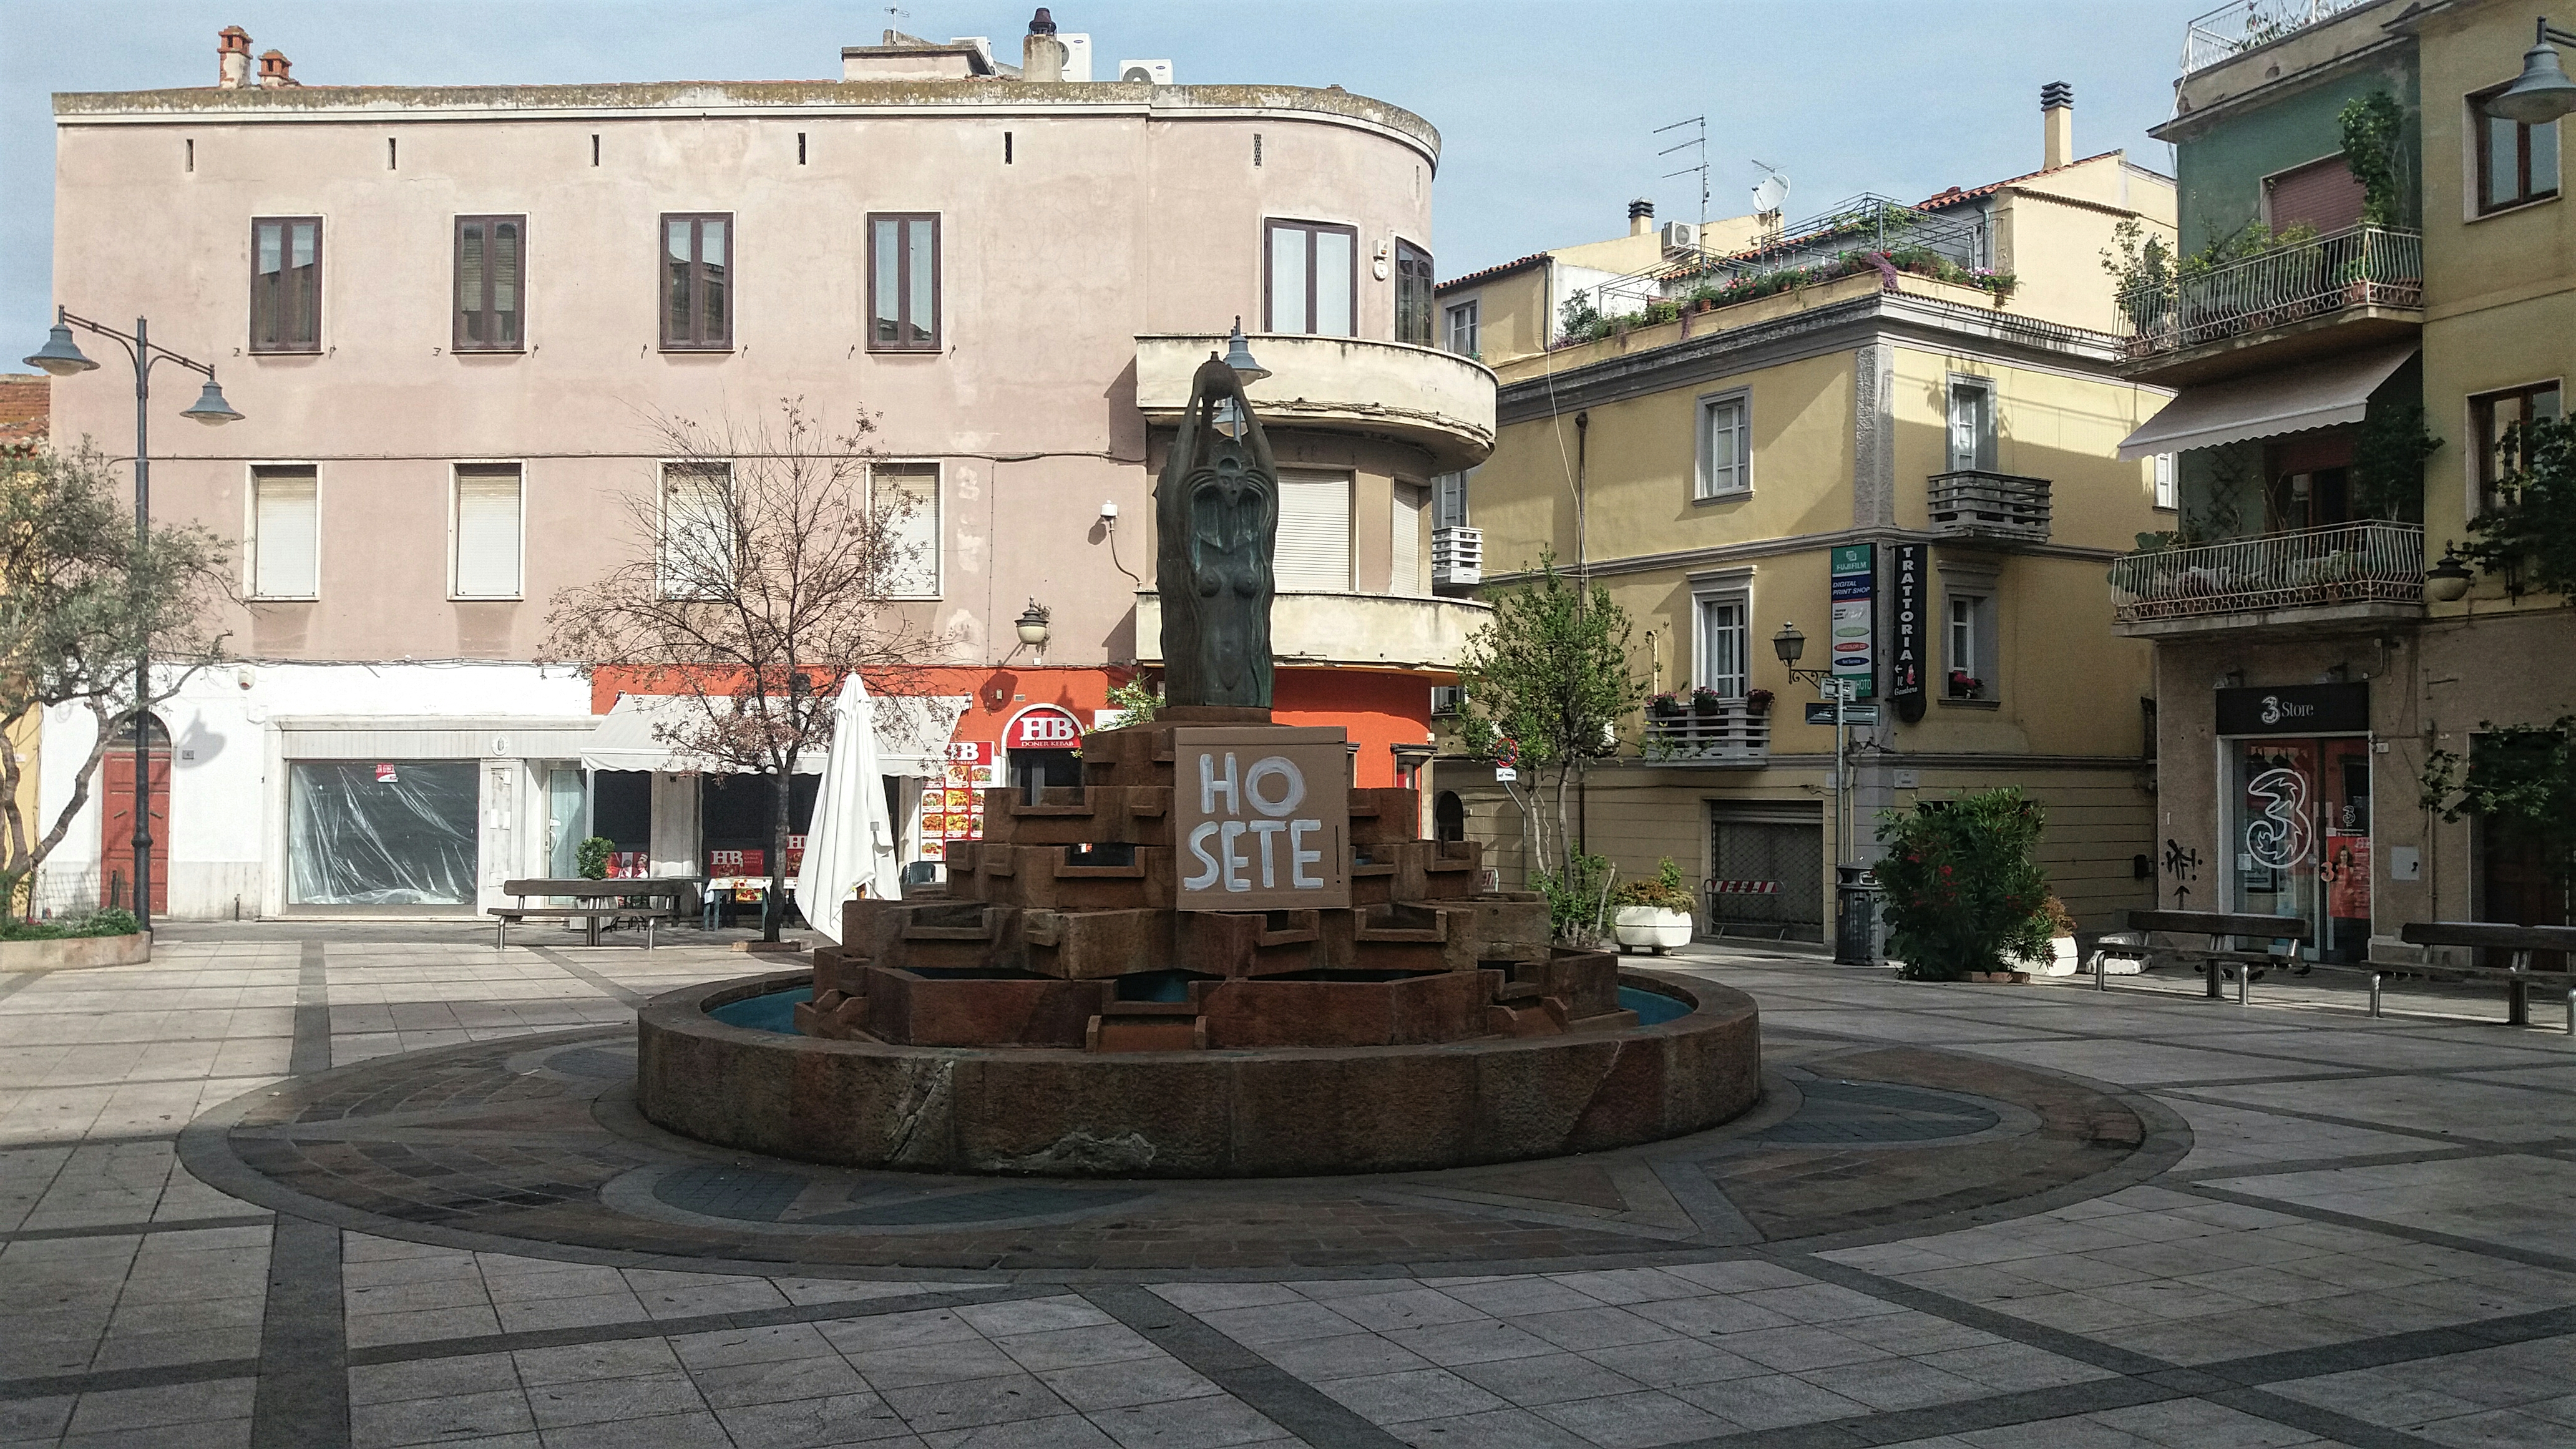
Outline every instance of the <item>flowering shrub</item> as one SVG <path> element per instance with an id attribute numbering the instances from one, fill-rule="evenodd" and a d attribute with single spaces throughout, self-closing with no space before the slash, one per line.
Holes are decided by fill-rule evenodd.
<path id="1" fill-rule="evenodd" d="M 1613 896 L 1614 904 L 1621 906 L 1644 906 L 1662 910 L 1689 913 L 1695 909 L 1696 902 L 1678 865 L 1668 856 L 1661 859 L 1656 875 L 1630 881 L 1619 886 Z"/>
<path id="2" fill-rule="evenodd" d="M 2053 924 L 2048 913 L 2049 883 L 2032 852 L 2045 820 L 2040 807 L 2008 787 L 1881 813 L 1877 837 L 1889 850 L 1874 872 L 1886 894 L 1890 954 L 1902 961 L 1907 979 L 1957 980 L 1972 972 L 2006 969 L 2008 960 L 2036 961 L 2048 956 Z"/>

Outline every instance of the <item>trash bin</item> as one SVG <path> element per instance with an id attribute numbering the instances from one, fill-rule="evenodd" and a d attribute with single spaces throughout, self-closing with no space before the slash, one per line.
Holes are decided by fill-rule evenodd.
<path id="1" fill-rule="evenodd" d="M 1843 864 L 1837 867 L 1835 960 L 1838 964 L 1881 965 L 1884 959 L 1883 892 L 1869 867 Z"/>

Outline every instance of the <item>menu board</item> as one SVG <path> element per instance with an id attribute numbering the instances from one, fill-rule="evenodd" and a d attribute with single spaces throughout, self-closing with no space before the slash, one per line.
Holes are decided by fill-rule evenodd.
<path id="1" fill-rule="evenodd" d="M 920 804 L 921 859 L 945 862 L 947 843 L 954 840 L 974 841 L 983 837 L 984 790 L 999 785 L 996 747 L 992 741 L 950 743 L 942 777 L 924 786 Z"/>

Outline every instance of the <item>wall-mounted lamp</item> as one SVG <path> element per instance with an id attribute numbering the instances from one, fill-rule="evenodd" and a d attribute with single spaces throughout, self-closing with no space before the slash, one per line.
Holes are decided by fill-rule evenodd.
<path id="1" fill-rule="evenodd" d="M 1032 598 L 1027 608 L 1016 622 L 1017 636 L 1021 644 L 1042 649 L 1049 639 L 1050 611 Z"/>
<path id="2" fill-rule="evenodd" d="M 2484 109 L 2493 115 L 2527 126 L 2548 126 L 2561 117 L 2576 112 L 2576 82 L 2568 77 L 2552 43 L 2576 45 L 2576 33 L 2558 30 L 2541 17 L 2537 20 L 2535 44 L 2525 52 L 2522 72 L 2513 84 L 2484 103 Z"/>
<path id="3" fill-rule="evenodd" d="M 2427 597 L 2439 602 L 2456 602 L 2465 596 L 2473 580 L 2473 574 L 2456 555 L 2455 544 L 2446 541 L 2445 555 L 2427 572 L 2425 586 Z"/>

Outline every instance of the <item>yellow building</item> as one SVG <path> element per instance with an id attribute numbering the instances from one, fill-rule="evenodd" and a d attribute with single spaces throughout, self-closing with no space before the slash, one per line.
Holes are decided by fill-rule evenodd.
<path id="1" fill-rule="evenodd" d="M 1660 289 L 1622 318 L 1640 277 L 1591 284 L 1598 340 L 1580 341 L 1560 252 L 1443 286 L 1443 308 L 1474 304 L 1484 357 L 1501 375 L 1496 449 L 1442 524 L 1480 533 L 1486 585 L 1507 585 L 1546 552 L 1602 585 L 1637 623 L 1635 668 L 1678 699 L 1632 722 L 1618 756 L 1586 771 L 1581 834 L 1632 878 L 1668 855 L 1708 884 L 1706 928 L 1820 941 L 1831 918 L 1832 866 L 1873 858 L 1876 813 L 1963 790 L 2018 784 L 2051 812 L 2044 856 L 2057 892 L 2091 930 L 2149 899 L 2154 828 L 2144 712 L 2150 651 L 2114 637 L 2098 601 L 2106 563 L 2160 523 L 2157 464 L 2117 462 L 2117 447 L 2168 395 L 2120 380 L 2103 252 L 2124 220 L 2169 238 L 2174 220 L 2172 183 L 2116 154 L 2073 158 L 2070 99 L 2052 86 L 2042 171 L 1906 206 L 1867 197 L 1720 259 L 1669 246 L 1644 275 Z M 1776 658 L 1774 639 L 1793 623 L 1805 641 L 1801 669 L 1838 666 L 1881 720 L 1852 730 L 1848 790 L 1836 791 L 1834 726 L 1805 722 L 1822 691 Z M 1518 815 L 1481 770 L 1457 759 L 1436 775 L 1459 799 L 1440 806 L 1515 870 Z"/>

